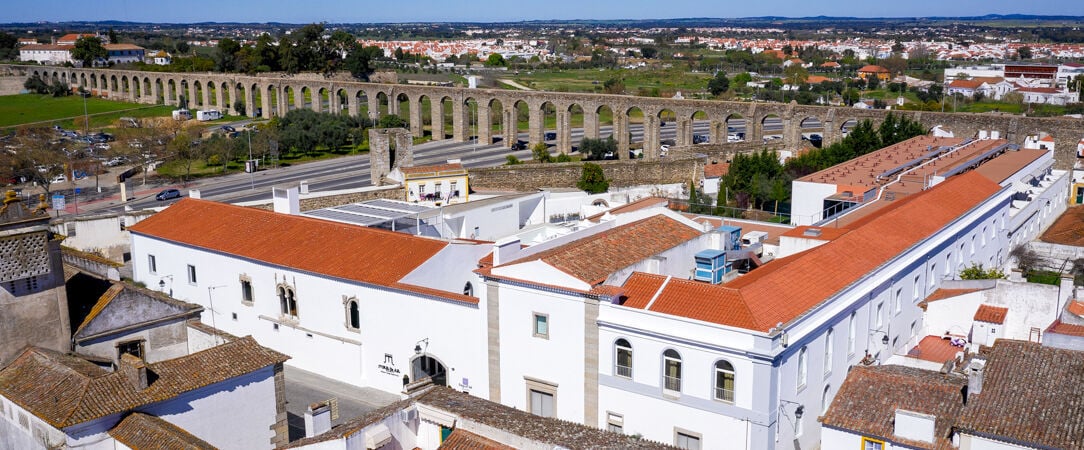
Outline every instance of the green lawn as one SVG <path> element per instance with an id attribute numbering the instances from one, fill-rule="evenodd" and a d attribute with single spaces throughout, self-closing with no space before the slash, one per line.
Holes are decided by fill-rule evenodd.
<path id="1" fill-rule="evenodd" d="M 69 128 L 75 119 L 84 115 L 83 99 L 76 95 L 64 97 L 56 97 L 34 94 L 21 94 L 19 95 L 0 96 L 0 128 L 38 123 L 43 125 L 55 123 Z M 141 117 L 169 115 L 173 107 L 145 105 L 94 98 L 86 98 L 86 112 L 91 115 L 91 127 L 104 126 L 123 116 L 130 117 Z"/>
<path id="2" fill-rule="evenodd" d="M 610 70 L 588 69 L 564 70 L 544 70 L 520 71 L 520 74 L 510 77 L 519 83 L 537 90 L 564 92 L 594 92 L 601 93 L 603 83 L 612 78 L 619 78 L 624 81 L 626 93 L 636 95 L 642 91 L 651 91 L 657 89 L 661 95 L 671 95 L 677 91 L 685 93 L 702 91 L 706 89 L 707 82 L 711 75 L 707 73 L 691 73 L 684 64 L 676 63 L 671 68 L 651 68 Z"/>

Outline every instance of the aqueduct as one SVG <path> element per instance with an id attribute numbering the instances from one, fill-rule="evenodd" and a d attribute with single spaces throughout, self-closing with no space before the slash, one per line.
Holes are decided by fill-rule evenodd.
<path id="1" fill-rule="evenodd" d="M 641 97 L 617 95 L 498 90 L 337 81 L 310 74 L 294 76 L 251 76 L 236 74 L 150 72 L 89 68 L 7 65 L 2 72 L 27 78 L 37 74 L 49 84 L 56 80 L 75 88 L 82 87 L 97 96 L 139 103 L 177 105 L 184 97 L 192 108 L 213 108 L 232 113 L 234 103 L 242 103 L 250 116 L 259 111 L 263 118 L 283 115 L 291 109 L 310 108 L 315 111 L 339 111 L 356 117 L 365 110 L 374 121 L 384 114 L 402 115 L 401 104 L 406 106 L 410 132 L 415 136 L 423 135 L 423 104 L 429 104 L 429 119 L 433 140 L 446 139 L 446 117 L 451 116 L 451 139 L 466 142 L 476 135 L 480 144 L 492 144 L 498 137 L 504 142 L 515 142 L 520 118 L 526 108 L 530 145 L 544 141 L 547 128 L 554 129 L 558 152 L 568 152 L 572 146 L 573 115 L 582 116 L 583 135 L 589 138 L 599 138 L 602 119 L 607 116 L 619 148 L 630 148 L 630 119 L 642 120 L 644 158 L 659 157 L 660 131 L 664 121 L 672 121 L 677 130 L 676 146 L 694 144 L 693 122 L 709 125 L 709 143 L 726 145 L 728 120 L 739 117 L 746 121 L 746 140 L 759 143 L 765 135 L 764 123 L 769 116 L 781 119 L 783 146 L 792 148 L 800 144 L 806 124 L 817 123 L 826 145 L 843 138 L 848 124 L 867 119 L 880 124 L 888 111 L 837 107 Z M 1026 135 L 1044 133 L 1054 137 L 1059 168 L 1072 168 L 1077 144 L 1084 135 L 1084 120 L 1067 117 L 1038 118 L 1004 114 L 985 114 L 902 111 L 906 115 L 930 128 L 939 124 L 961 136 L 975 136 L 980 130 L 995 131 L 1012 142 L 1021 143 Z M 627 158 L 627 152 L 620 151 L 618 157 Z"/>

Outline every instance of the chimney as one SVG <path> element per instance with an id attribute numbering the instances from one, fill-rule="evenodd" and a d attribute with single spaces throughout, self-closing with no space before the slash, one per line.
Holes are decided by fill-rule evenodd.
<path id="1" fill-rule="evenodd" d="M 515 237 L 511 237 L 498 240 L 493 244 L 494 248 L 493 255 L 493 265 L 495 266 L 503 264 L 515 259 L 515 255 L 519 253 L 521 249 L 521 242 L 519 238 Z"/>
<path id="2" fill-rule="evenodd" d="M 326 401 L 310 404 L 305 414 L 304 420 L 305 422 L 305 437 L 311 437 L 328 432 L 331 428 L 331 399 Z"/>
<path id="3" fill-rule="evenodd" d="M 968 397 L 975 394 L 980 394 L 982 391 L 985 360 L 974 358 L 968 367 L 967 376 L 968 374 L 968 382 L 967 389 Z"/>
<path id="4" fill-rule="evenodd" d="M 299 191 L 298 187 L 275 187 L 273 190 L 273 210 L 277 213 L 296 215 L 300 215 L 299 198 Z"/>
<path id="5" fill-rule="evenodd" d="M 126 380 L 135 387 L 140 390 L 146 389 L 150 383 L 150 378 L 145 362 L 140 358 L 128 353 L 121 354 L 119 362 L 119 370 Z"/>

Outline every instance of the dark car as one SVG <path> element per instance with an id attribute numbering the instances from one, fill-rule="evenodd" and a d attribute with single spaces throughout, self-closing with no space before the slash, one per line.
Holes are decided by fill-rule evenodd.
<path id="1" fill-rule="evenodd" d="M 180 198 L 181 194 L 179 190 L 175 189 L 167 189 L 162 191 L 155 197 L 157 201 L 163 201 L 176 198 Z"/>
<path id="2" fill-rule="evenodd" d="M 558 137 L 557 136 L 556 132 L 546 132 L 544 135 L 544 140 L 554 140 Z"/>

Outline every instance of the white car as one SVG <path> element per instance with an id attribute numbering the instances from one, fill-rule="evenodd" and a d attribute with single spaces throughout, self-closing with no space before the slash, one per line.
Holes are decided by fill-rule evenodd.
<path id="1" fill-rule="evenodd" d="M 665 156 L 667 155 L 670 148 L 670 146 L 665 144 L 662 144 L 660 148 L 660 156 Z"/>
<path id="2" fill-rule="evenodd" d="M 52 179 L 50 181 L 51 184 L 60 183 L 66 182 L 67 180 L 66 176 L 62 174 L 56 176 Z"/>
<path id="3" fill-rule="evenodd" d="M 727 143 L 741 142 L 742 140 L 738 135 L 734 134 L 728 134 L 727 139 Z"/>

